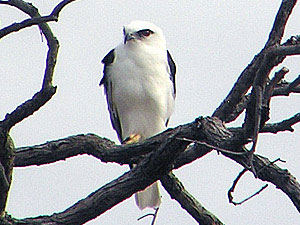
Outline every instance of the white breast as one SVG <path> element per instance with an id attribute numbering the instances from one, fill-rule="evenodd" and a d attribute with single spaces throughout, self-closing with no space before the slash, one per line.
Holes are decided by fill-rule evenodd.
<path id="1" fill-rule="evenodd" d="M 145 47 L 139 49 L 131 48 L 125 45 L 120 45 L 115 49 L 116 53 L 116 61 L 111 65 L 109 77 L 113 85 L 113 101 L 118 113 L 121 125 L 123 139 L 132 134 L 140 134 L 144 138 L 152 136 L 162 131 L 166 128 L 165 123 L 170 116 L 174 108 L 173 85 L 170 79 L 169 69 L 167 59 L 167 51 L 159 48 Z"/>

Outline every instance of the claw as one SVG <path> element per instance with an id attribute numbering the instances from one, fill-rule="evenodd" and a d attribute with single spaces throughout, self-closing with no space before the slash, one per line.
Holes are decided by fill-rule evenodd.
<path id="1" fill-rule="evenodd" d="M 122 142 L 122 144 L 131 144 L 136 143 L 140 141 L 142 136 L 139 134 L 131 134 L 129 137 L 125 138 Z"/>

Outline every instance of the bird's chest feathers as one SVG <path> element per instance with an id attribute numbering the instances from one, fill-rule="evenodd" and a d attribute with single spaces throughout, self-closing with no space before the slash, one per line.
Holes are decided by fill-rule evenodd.
<path id="1" fill-rule="evenodd" d="M 121 95 L 127 98 L 138 100 L 144 100 L 148 98 L 152 98 L 158 95 L 165 95 L 167 91 L 166 88 L 168 89 L 171 84 L 167 68 L 168 64 L 165 55 L 158 51 L 146 49 L 142 51 L 126 51 L 126 55 L 122 54 L 117 58 L 116 67 L 117 73 L 113 73 L 117 76 L 114 77 L 116 86 L 115 90 L 117 90 L 116 94 Z"/>

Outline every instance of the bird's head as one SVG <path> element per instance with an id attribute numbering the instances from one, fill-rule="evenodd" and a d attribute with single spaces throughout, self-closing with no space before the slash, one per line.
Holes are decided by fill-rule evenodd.
<path id="1" fill-rule="evenodd" d="M 165 44 L 165 38 L 163 34 L 161 29 L 155 25 L 149 22 L 143 21 L 134 21 L 129 24 L 123 27 L 124 41 L 124 45 L 131 44 L 136 44 L 143 43 L 149 45 L 157 45 L 159 44 L 164 46 Z"/>

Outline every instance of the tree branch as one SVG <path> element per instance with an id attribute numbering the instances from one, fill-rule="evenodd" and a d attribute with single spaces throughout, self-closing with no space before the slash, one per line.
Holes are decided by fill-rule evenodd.
<path id="1" fill-rule="evenodd" d="M 185 150 L 189 142 L 184 141 L 173 138 L 178 134 L 175 132 L 162 142 L 159 148 L 148 155 L 142 162 L 132 169 L 113 181 L 105 185 L 84 199 L 79 201 L 75 204 L 64 211 L 60 213 L 56 213 L 50 216 L 42 216 L 34 218 L 30 218 L 19 220 L 19 222 L 34 223 L 69 224 L 82 224 L 100 215 L 122 201 L 128 198 L 136 192 L 144 189 L 151 184 L 158 180 L 162 176 L 170 171 L 173 163 L 180 153 Z"/>
<path id="2" fill-rule="evenodd" d="M 287 21 L 293 9 L 297 2 L 297 0 L 283 0 L 276 17 L 274 22 L 273 27 L 270 33 L 269 38 L 265 46 L 258 55 L 255 56 L 251 62 L 243 71 L 227 96 L 220 105 L 214 112 L 213 115 L 219 118 L 225 122 L 231 122 L 227 120 L 227 116 L 231 114 L 236 108 L 236 106 L 242 99 L 251 86 L 255 77 L 255 75 L 262 65 L 263 57 L 265 50 L 275 44 L 280 43 Z M 273 63 L 274 66 L 281 62 L 285 58 L 277 58 Z"/>
<path id="3" fill-rule="evenodd" d="M 169 174 L 163 176 L 160 180 L 163 186 L 169 194 L 171 198 L 176 200 L 181 206 L 184 209 L 200 224 L 211 225 L 223 225 L 223 223 L 214 215 L 206 209 L 185 189 L 183 185 L 173 173 L 169 173 Z"/>
<path id="4" fill-rule="evenodd" d="M 97 158 L 101 158 L 102 161 L 106 162 L 115 160 L 115 162 L 120 163 L 132 162 L 131 159 L 150 152 L 155 151 L 166 138 L 171 136 L 176 139 L 177 143 L 186 144 L 186 141 L 182 140 L 183 136 L 189 139 L 195 138 L 195 140 L 204 140 L 208 143 L 221 147 L 225 147 L 233 151 L 243 151 L 238 146 L 236 142 L 229 142 L 232 138 L 232 134 L 222 126 L 216 122 L 216 120 L 208 117 L 199 119 L 189 124 L 180 126 L 174 129 L 170 129 L 159 135 L 137 144 L 120 146 L 114 146 L 112 142 L 101 138 L 98 145 L 96 139 L 99 138 L 90 134 L 84 143 L 84 136 L 76 136 L 72 141 L 80 140 L 81 143 L 76 144 L 65 140 L 61 140 L 57 142 L 45 144 L 46 149 L 42 149 L 43 145 L 24 149 L 25 148 L 18 149 L 15 161 L 16 166 L 20 165 L 24 160 L 38 161 L 37 158 L 48 158 L 50 162 L 61 159 L 67 155 L 74 156 L 82 153 L 76 147 L 80 148 L 86 145 L 87 153 L 93 155 L 97 152 Z M 296 207 L 300 204 L 295 202 L 299 200 L 293 193 L 300 192 L 297 182 L 286 184 L 286 177 L 293 178 L 286 170 L 283 170 L 276 166 L 271 164 L 267 158 L 257 155 L 253 155 L 253 164 L 256 171 L 260 171 L 257 175 L 261 180 L 265 180 L 272 183 L 283 190 L 291 199 Z M 183 165 L 191 162 L 207 154 L 211 149 L 199 145 L 195 145 L 190 147 L 178 156 L 173 168 L 178 168 Z M 224 154 L 225 156 L 230 158 L 245 167 L 248 162 L 248 154 L 244 155 Z M 296 115 L 295 119 L 291 119 L 289 123 L 296 123 L 300 116 Z M 120 153 L 122 155 L 121 159 L 116 156 Z M 47 152 L 47 157 L 44 156 L 42 152 Z M 65 155 L 63 152 L 64 149 L 68 151 Z M 92 137 L 94 141 L 87 140 Z M 25 150 L 27 157 L 23 155 Z M 72 144 L 73 146 L 73 155 L 72 152 Z M 31 158 L 29 150 L 31 152 Z"/>
<path id="5" fill-rule="evenodd" d="M 39 110 L 39 108 L 46 104 L 52 97 L 56 92 L 56 87 L 48 87 L 50 88 L 43 89 L 35 94 L 32 98 L 32 99 L 26 101 L 16 108 L 12 113 L 8 113 L 3 121 L 0 122 L 0 126 L 9 131 L 11 127 L 20 122 L 24 119 L 31 115 L 35 112 Z"/>
<path id="6" fill-rule="evenodd" d="M 16 32 L 20 30 L 34 25 L 38 25 L 42 23 L 53 21 L 57 22 L 58 20 L 59 15 L 62 9 L 68 4 L 76 0 L 64 0 L 57 5 L 49 15 L 45 16 L 36 17 L 29 19 L 23 20 L 22 22 L 18 23 L 13 23 L 13 24 L 3 28 L 0 31 L 0 39 L 9 34 L 13 32 Z M 4 4 L 13 6 L 17 6 L 14 4 L 18 4 L 17 2 L 11 1 L 5 1 L 7 2 L 0 1 L 0 4 Z"/>
<path id="7" fill-rule="evenodd" d="M 290 118 L 277 123 L 267 124 L 262 128 L 260 132 L 264 133 L 268 132 L 269 133 L 273 133 L 275 134 L 281 131 L 289 131 L 293 132 L 295 130 L 291 127 L 296 124 L 300 122 L 300 113 L 297 113 L 297 114 Z"/>
<path id="8" fill-rule="evenodd" d="M 42 22 L 39 26 L 46 38 L 49 48 L 47 56 L 45 73 L 41 90 L 34 95 L 33 98 L 25 102 L 19 106 L 11 113 L 6 115 L 5 119 L 0 122 L 0 164 L 4 170 L 5 176 L 6 177 L 0 176 L 0 183 L 9 185 L 10 186 L 13 167 L 14 155 L 14 150 L 13 143 L 9 136 L 10 129 L 19 122 L 31 115 L 41 107 L 47 103 L 56 92 L 56 88 L 52 86 L 53 73 L 56 61 L 58 50 L 58 42 L 52 33 L 48 25 Z M 13 6 L 26 13 L 34 19 L 24 21 L 20 24 L 15 24 L 3 30 L 1 30 L 0 35 L 6 35 L 11 32 L 24 28 L 29 25 L 38 21 L 37 17 L 42 18 L 34 6 L 21 0 L 11 0 L 6 2 L 1 1 L 0 4 L 5 4 Z M 2 217 L 4 212 L 8 193 L 9 187 L 1 186 L 0 191 L 0 217 Z M 63 1 L 55 7 L 52 14 L 57 16 L 63 7 L 71 1 Z M 40 18 L 40 22 L 44 20 Z"/>

